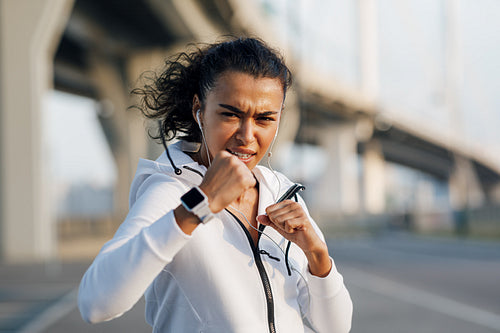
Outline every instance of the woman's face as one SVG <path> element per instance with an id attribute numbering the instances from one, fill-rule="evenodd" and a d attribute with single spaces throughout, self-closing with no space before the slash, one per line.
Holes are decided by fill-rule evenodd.
<path id="1" fill-rule="evenodd" d="M 200 114 L 200 118 L 206 142 L 212 159 L 219 151 L 225 150 L 236 156 L 252 170 L 264 156 L 275 136 L 280 119 L 283 97 L 282 85 L 279 79 L 267 78 L 258 78 L 239 72 L 229 71 L 224 73 L 216 80 L 214 88 L 208 92 Z M 202 144 L 202 160 L 207 162 L 206 150 Z M 196 119 L 197 102 L 195 98 L 193 113 Z"/>

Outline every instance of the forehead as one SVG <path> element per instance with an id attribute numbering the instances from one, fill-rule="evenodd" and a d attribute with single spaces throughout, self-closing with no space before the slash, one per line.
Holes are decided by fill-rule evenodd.
<path id="1" fill-rule="evenodd" d="M 231 71 L 227 71 L 219 76 L 216 80 L 214 87 L 207 96 L 208 97 L 222 98 L 228 100 L 232 100 L 236 102 L 240 99 L 247 99 L 255 101 L 266 101 L 270 103 L 281 103 L 283 99 L 283 90 L 282 83 L 279 78 L 255 77 L 246 73 Z"/>

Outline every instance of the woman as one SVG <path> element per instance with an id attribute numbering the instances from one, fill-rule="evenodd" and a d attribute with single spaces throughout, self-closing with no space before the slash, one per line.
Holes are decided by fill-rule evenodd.
<path id="1" fill-rule="evenodd" d="M 322 235 L 310 216 L 302 199 L 275 202 L 293 183 L 284 176 L 258 165 L 274 142 L 282 115 L 286 91 L 291 83 L 291 76 L 281 57 L 261 41 L 253 38 L 242 38 L 206 46 L 168 61 L 166 70 L 151 84 L 134 92 L 143 96 L 145 116 L 160 120 L 158 139 L 180 139 L 155 161 L 141 160 L 131 187 L 129 214 L 110 242 L 106 243 L 82 279 L 79 292 L 79 305 L 83 318 L 90 322 L 106 321 L 119 316 L 128 310 L 145 294 L 146 304 L 146 319 L 155 332 L 349 332 L 351 323 L 352 304 L 341 275 L 337 271 Z"/>

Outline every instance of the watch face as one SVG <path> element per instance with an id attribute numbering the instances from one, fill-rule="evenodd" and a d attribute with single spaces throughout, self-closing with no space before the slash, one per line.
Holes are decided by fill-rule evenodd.
<path id="1" fill-rule="evenodd" d="M 198 204 L 204 200 L 204 196 L 195 188 L 193 188 L 185 194 L 183 195 L 181 199 L 183 202 L 188 208 L 188 209 L 192 209 L 198 205 Z"/>

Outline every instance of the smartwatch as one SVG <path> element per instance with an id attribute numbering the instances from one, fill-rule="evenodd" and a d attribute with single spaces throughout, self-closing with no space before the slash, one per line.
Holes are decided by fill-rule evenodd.
<path id="1" fill-rule="evenodd" d="M 209 207 L 208 198 L 198 186 L 195 186 L 181 197 L 182 205 L 190 212 L 197 216 L 202 223 L 205 223 L 211 220 L 215 216 L 212 212 Z"/>

